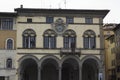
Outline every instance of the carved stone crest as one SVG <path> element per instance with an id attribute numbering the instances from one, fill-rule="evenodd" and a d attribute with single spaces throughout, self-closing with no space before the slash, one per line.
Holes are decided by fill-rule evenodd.
<path id="1" fill-rule="evenodd" d="M 56 33 L 60 35 L 66 30 L 67 26 L 61 18 L 59 18 L 55 21 L 56 22 L 52 24 L 52 26 Z"/>

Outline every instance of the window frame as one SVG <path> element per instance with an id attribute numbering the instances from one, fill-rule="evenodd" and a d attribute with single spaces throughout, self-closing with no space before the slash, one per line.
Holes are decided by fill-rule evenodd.
<path id="1" fill-rule="evenodd" d="M 93 18 L 91 17 L 86 17 L 85 19 L 85 23 L 88 24 L 93 24 Z"/>
<path id="2" fill-rule="evenodd" d="M 13 30 L 13 24 L 14 26 L 13 22 L 14 24 L 14 18 L 8 17 L 4 18 L 0 18 L 0 30 Z"/>
<path id="3" fill-rule="evenodd" d="M 73 48 L 73 44 L 75 49 L 76 47 L 76 35 L 75 31 L 74 31 L 70 29 L 66 31 L 65 32 L 63 35 L 63 47 L 67 49 L 67 48 L 70 49 L 68 48 Z"/>
<path id="4" fill-rule="evenodd" d="M 92 30 L 86 30 L 83 35 L 83 47 L 86 49 L 95 49 L 96 47 L 96 35 L 94 31 Z M 87 43 L 86 41 L 87 38 Z M 88 34 L 89 33 L 91 34 Z M 86 45 L 87 45 L 87 46 L 86 47 Z"/>
<path id="5" fill-rule="evenodd" d="M 32 18 L 27 18 L 27 23 L 32 23 Z"/>
<path id="6" fill-rule="evenodd" d="M 22 36 L 22 40 L 23 38 L 22 42 L 23 48 L 29 49 L 34 48 L 36 48 L 36 32 L 32 29 L 27 29 L 23 31 Z M 33 43 L 34 41 L 34 45 L 30 45 L 32 44 L 31 40 L 32 42 L 32 39 L 34 39 Z M 31 33 L 28 33 L 28 31 L 31 31 Z M 26 35 L 28 36 L 25 36 Z M 33 35 L 33 36 L 32 37 L 32 35 Z"/>
<path id="7" fill-rule="evenodd" d="M 56 32 L 50 29 L 49 29 L 45 31 L 43 35 L 44 40 L 43 47 L 48 49 L 52 49 L 56 48 L 56 38 L 57 34 L 55 33 Z M 47 39 L 47 43 L 46 41 Z M 45 39 L 46 39 L 46 40 L 45 41 Z M 46 45 L 47 45 L 47 46 L 46 47 Z"/>
<path id="8" fill-rule="evenodd" d="M 12 58 L 7 58 L 6 61 L 6 68 L 9 69 L 13 68 L 13 62 Z M 11 62 L 11 63 L 7 61 L 10 60 Z"/>
<path id="9" fill-rule="evenodd" d="M 46 19 L 46 23 L 53 23 L 54 21 L 54 17 L 50 16 L 47 16 Z"/>
<path id="10" fill-rule="evenodd" d="M 9 38 L 7 39 L 6 40 L 6 47 L 4 47 L 8 50 L 10 50 L 14 49 L 14 39 L 13 38 Z M 8 48 L 8 40 L 11 40 L 12 42 L 12 48 L 10 48 L 12 49 Z"/>
<path id="11" fill-rule="evenodd" d="M 68 17 L 67 15 L 66 19 L 66 23 L 70 24 L 74 23 L 74 17 Z"/>

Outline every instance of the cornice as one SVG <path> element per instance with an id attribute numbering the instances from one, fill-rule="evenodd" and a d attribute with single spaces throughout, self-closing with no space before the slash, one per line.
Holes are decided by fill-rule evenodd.
<path id="1" fill-rule="evenodd" d="M 47 15 L 50 16 L 66 16 L 64 15 L 69 16 L 96 16 L 94 15 L 104 18 L 106 16 L 109 11 L 110 10 L 95 10 L 81 9 L 44 9 L 30 8 L 16 8 L 15 10 L 18 14 L 19 15 L 26 15 L 31 16 L 40 15 L 44 16 L 42 15 L 47 16 Z"/>

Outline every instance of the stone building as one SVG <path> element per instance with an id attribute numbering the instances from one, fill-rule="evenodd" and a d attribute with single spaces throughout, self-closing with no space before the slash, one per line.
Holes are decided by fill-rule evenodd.
<path id="1" fill-rule="evenodd" d="M 105 50 L 106 48 L 105 53 L 106 51 L 105 56 L 106 64 L 105 62 L 106 68 L 106 73 L 105 71 L 106 75 L 106 80 L 116 80 L 116 55 L 114 51 L 115 44 L 115 40 L 114 35 L 109 36 L 106 40 L 106 44 L 107 48 L 106 46 Z"/>
<path id="2" fill-rule="evenodd" d="M 120 80 L 120 24 L 119 24 L 114 28 L 115 36 L 115 46 L 114 50 L 116 54 L 116 80 Z"/>
<path id="3" fill-rule="evenodd" d="M 16 15 L 15 13 L 5 12 L 0 12 L 0 80 L 15 80 L 16 70 L 15 59 L 16 61 L 15 57 L 16 59 L 16 25 L 15 23 L 16 19 Z"/>
<path id="4" fill-rule="evenodd" d="M 105 44 L 104 43 L 105 47 L 105 77 L 106 75 L 105 80 L 115 80 L 116 78 L 116 55 L 114 51 L 115 43 L 115 38 L 113 29 L 115 28 L 117 24 L 113 23 L 108 23 L 110 24 L 105 24 L 103 27 L 104 32 Z"/>
<path id="5" fill-rule="evenodd" d="M 15 21 L 16 27 L 16 60 L 15 64 L 16 64 L 15 68 L 17 69 L 16 76 L 15 75 L 16 80 L 99 80 L 104 80 L 105 76 L 104 65 L 104 45 L 103 24 L 103 20 L 109 11 L 110 10 L 88 10 L 66 9 L 42 9 L 30 8 L 26 8 L 20 7 L 22 8 L 16 8 L 15 11 L 16 17 Z"/>

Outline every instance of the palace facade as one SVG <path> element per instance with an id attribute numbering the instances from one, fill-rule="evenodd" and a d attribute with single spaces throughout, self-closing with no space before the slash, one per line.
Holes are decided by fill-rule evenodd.
<path id="1" fill-rule="evenodd" d="M 116 80 L 116 56 L 114 48 L 115 48 L 115 35 L 113 30 L 116 26 L 118 24 L 113 23 L 115 24 L 111 23 L 109 24 L 105 24 L 103 27 L 104 32 L 105 44 L 104 43 L 105 47 L 105 80 Z"/>
<path id="2" fill-rule="evenodd" d="M 120 24 L 118 24 L 113 30 L 115 34 L 114 40 L 115 38 L 115 44 L 114 51 L 116 55 L 116 80 L 120 80 Z"/>
<path id="3" fill-rule="evenodd" d="M 105 79 L 105 75 L 104 54 L 105 54 L 104 47 L 103 21 L 104 17 L 106 16 L 109 11 L 110 10 L 90 10 L 62 9 L 42 9 L 30 8 L 26 8 L 20 7 L 22 8 L 16 8 L 14 13 L 0 13 L 1 26 L 0 35 L 1 39 L 0 40 L 1 48 L 0 52 L 4 57 L 0 56 L 1 57 L 1 63 L 5 66 L 1 66 L 0 73 L 0 78 L 4 80 L 8 79 L 11 80 L 66 80 L 103 80 Z M 5 71 L 6 72 L 3 76 L 1 70 Z M 8 71 L 12 71 L 12 73 L 10 72 Z"/>

